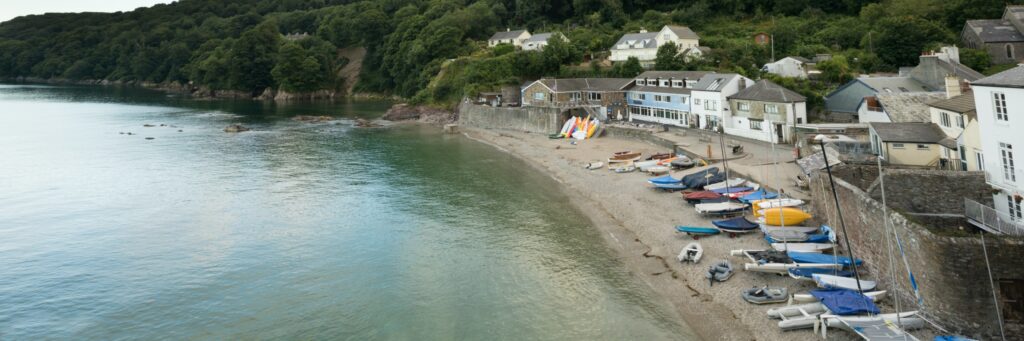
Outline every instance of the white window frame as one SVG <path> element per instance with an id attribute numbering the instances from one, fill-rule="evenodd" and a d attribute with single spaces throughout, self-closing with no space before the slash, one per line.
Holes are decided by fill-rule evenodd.
<path id="1" fill-rule="evenodd" d="M 716 102 L 718 101 L 710 100 L 705 100 L 704 103 L 704 109 L 707 110 L 715 110 L 717 109 Z"/>
<path id="2" fill-rule="evenodd" d="M 997 121 L 1001 121 L 1005 122 L 1008 121 L 1008 110 L 1007 110 L 1005 93 L 999 92 L 993 92 L 993 109 L 995 113 Z"/>
<path id="3" fill-rule="evenodd" d="M 541 101 L 545 100 L 546 96 L 547 95 L 543 92 L 535 92 L 533 98 L 535 100 L 539 100 Z"/>
<path id="4" fill-rule="evenodd" d="M 765 113 L 772 114 L 778 114 L 779 110 L 778 109 L 778 105 L 772 104 L 765 104 L 764 107 Z"/>
<path id="5" fill-rule="evenodd" d="M 646 100 L 646 95 L 642 93 L 638 94 L 637 95 L 639 100 Z"/>
<path id="6" fill-rule="evenodd" d="M 763 130 L 763 120 L 756 120 L 752 119 L 750 120 L 749 121 L 749 126 L 751 130 Z"/>
<path id="7" fill-rule="evenodd" d="M 964 115 L 957 115 L 957 127 L 961 128 L 965 128 L 965 120 L 963 116 Z"/>
<path id="8" fill-rule="evenodd" d="M 683 83 L 683 81 L 679 80 L 673 80 L 672 83 L 672 87 L 674 87 L 679 88 L 684 86 Z"/>
<path id="9" fill-rule="evenodd" d="M 644 79 L 636 79 L 636 85 L 639 86 L 646 86 L 646 80 Z"/>
<path id="10" fill-rule="evenodd" d="M 976 158 L 978 170 L 983 171 L 984 171 L 984 154 L 978 151 L 974 151 Z"/>
<path id="11" fill-rule="evenodd" d="M 739 111 L 748 112 L 750 108 L 750 106 L 749 102 L 737 102 L 737 110 Z"/>
<path id="12" fill-rule="evenodd" d="M 1024 213 L 1022 213 L 1021 204 L 1015 200 L 1012 195 L 1007 195 L 1008 205 L 1008 212 L 1012 220 L 1018 221 L 1024 218 Z"/>
<path id="13" fill-rule="evenodd" d="M 588 92 L 588 100 L 593 101 L 598 101 L 602 100 L 602 93 L 598 92 Z"/>
<path id="14" fill-rule="evenodd" d="M 663 100 L 663 96 L 661 95 L 655 95 L 654 97 L 654 101 L 657 102 L 662 102 Z"/>
<path id="15" fill-rule="evenodd" d="M 949 114 L 945 112 L 940 112 L 940 121 L 942 126 L 946 127 L 950 127 L 950 121 Z"/>
<path id="16" fill-rule="evenodd" d="M 1004 177 L 1004 180 L 1016 182 L 1015 167 L 1013 156 L 1012 144 L 1005 143 L 999 142 L 999 150 L 1000 160 Z"/>

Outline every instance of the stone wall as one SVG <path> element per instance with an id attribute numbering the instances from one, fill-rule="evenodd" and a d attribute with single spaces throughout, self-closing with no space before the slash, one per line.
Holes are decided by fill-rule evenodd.
<path id="1" fill-rule="evenodd" d="M 676 148 L 676 144 L 673 141 L 654 135 L 652 131 L 648 129 L 609 125 L 605 127 L 603 136 L 622 138 L 644 141 L 655 145 L 664 147 L 671 150 Z"/>
<path id="2" fill-rule="evenodd" d="M 458 111 L 460 124 L 478 128 L 520 131 L 534 133 L 553 134 L 559 132 L 565 120 L 561 114 L 562 109 L 541 107 L 494 107 L 463 102 L 459 107 Z"/>
<path id="3" fill-rule="evenodd" d="M 923 304 L 918 305 L 910 286 L 906 270 L 896 247 L 888 248 L 886 219 L 880 202 L 874 198 L 876 190 L 875 181 L 855 178 L 851 181 L 871 190 L 872 195 L 841 177 L 871 173 L 841 165 L 836 172 L 836 186 L 846 226 L 855 256 L 865 261 L 861 274 L 868 279 L 877 280 L 881 289 L 896 293 L 903 310 L 920 310 L 924 316 L 952 332 L 980 339 L 995 339 L 999 337 L 997 317 L 980 237 L 962 230 L 958 237 L 951 233 L 938 233 L 934 231 L 960 230 L 958 226 L 924 226 L 893 209 L 888 210 L 889 217 L 902 242 L 908 263 L 916 278 Z M 956 202 L 960 202 L 959 211 L 949 213 L 962 213 L 962 197 L 975 195 L 985 186 L 983 177 L 968 173 L 903 170 L 886 171 L 886 199 L 895 205 L 930 211 L 953 209 Z M 1009 291 L 1010 286 L 1000 281 L 1024 279 L 1024 268 L 1017 265 L 1024 257 L 1024 240 L 986 235 L 986 244 L 994 278 L 997 284 L 996 294 L 1002 299 L 1022 293 Z M 814 215 L 822 222 L 836 228 L 837 232 L 842 233 L 826 173 L 817 173 L 811 183 Z M 1007 321 L 1007 339 L 1024 337 L 1021 321 Z M 895 310 L 891 295 L 882 308 L 888 312 Z M 890 249 L 896 276 L 895 287 L 890 274 Z M 1002 307 L 1004 315 L 1021 314 Z"/>

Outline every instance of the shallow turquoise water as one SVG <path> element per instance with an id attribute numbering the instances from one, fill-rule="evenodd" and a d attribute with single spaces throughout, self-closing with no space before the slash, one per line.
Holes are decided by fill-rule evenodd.
<path id="1" fill-rule="evenodd" d="M 349 124 L 303 124 L 288 119 L 296 114 L 326 114 L 348 119 L 379 116 L 389 104 L 377 102 L 278 104 L 243 101 L 194 101 L 149 91 L 113 88 L 0 85 L 0 339 L 401 339 L 694 339 L 671 312 L 628 274 L 583 216 L 571 209 L 553 181 L 489 147 L 459 136 L 441 135 L 436 128 L 408 126 L 368 130 L 351 128 Z M 238 121 L 257 130 L 239 134 L 224 134 L 222 127 Z M 173 127 L 142 127 L 146 123 Z"/>

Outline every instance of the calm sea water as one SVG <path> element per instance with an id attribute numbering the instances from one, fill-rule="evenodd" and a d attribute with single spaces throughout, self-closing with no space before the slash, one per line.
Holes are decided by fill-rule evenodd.
<path id="1" fill-rule="evenodd" d="M 112 88 L 0 85 L 0 339 L 402 339 L 694 339 L 673 313 L 630 277 L 585 218 L 569 207 L 551 180 L 506 155 L 464 137 L 440 134 L 436 128 L 406 126 L 370 130 L 353 128 L 348 124 L 303 124 L 289 119 L 296 114 L 327 114 L 346 119 L 379 116 L 389 104 L 377 102 L 278 104 L 243 101 L 193 101 L 150 91 Z M 239 135 L 223 133 L 223 127 L 237 121 L 256 129 Z"/>

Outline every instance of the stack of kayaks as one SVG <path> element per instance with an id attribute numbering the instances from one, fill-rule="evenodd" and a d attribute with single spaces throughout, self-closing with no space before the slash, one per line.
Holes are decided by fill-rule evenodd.
<path id="1" fill-rule="evenodd" d="M 571 117 L 565 122 L 559 133 L 551 136 L 553 138 L 573 138 L 579 140 L 587 139 L 592 137 L 600 124 L 600 121 L 595 118 L 591 119 L 589 115 L 585 118 L 579 117 Z"/>

